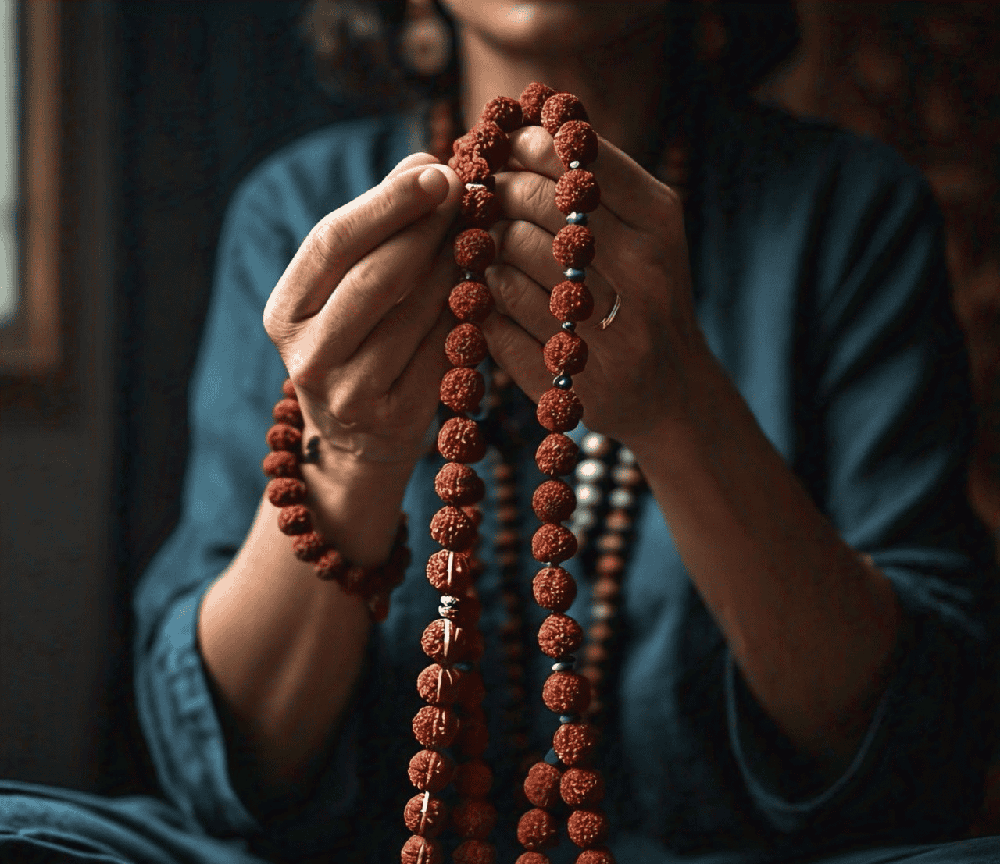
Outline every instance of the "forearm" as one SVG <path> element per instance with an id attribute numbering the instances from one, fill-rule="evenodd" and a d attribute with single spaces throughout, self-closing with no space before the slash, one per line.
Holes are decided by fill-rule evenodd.
<path id="1" fill-rule="evenodd" d="M 240 792 L 260 802 L 278 799 L 308 781 L 317 769 L 355 689 L 371 626 L 365 601 L 345 593 L 337 583 L 318 580 L 311 566 L 294 558 L 290 540 L 277 528 L 277 510 L 264 497 L 246 541 L 230 566 L 210 588 L 201 607 L 198 626 L 199 643 L 226 733 L 234 781 Z M 379 476 L 360 486 L 361 476 L 350 478 L 357 482 L 336 483 L 315 466 L 303 466 L 309 490 L 310 509 L 321 533 L 350 559 L 368 565 L 386 558 L 397 526 L 404 478 L 387 476 L 385 468 L 373 469 Z"/>
<path id="2" fill-rule="evenodd" d="M 765 436 L 744 401 L 718 363 L 705 351 L 694 360 L 684 419 L 673 418 L 630 444 L 641 464 L 695 586 L 718 623 L 750 690 L 797 747 L 833 771 L 851 756 L 882 690 L 897 636 L 899 614 L 892 586 L 838 536 Z"/>

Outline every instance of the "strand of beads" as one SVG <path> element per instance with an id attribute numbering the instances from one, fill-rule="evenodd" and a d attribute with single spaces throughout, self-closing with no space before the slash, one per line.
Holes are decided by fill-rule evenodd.
<path id="1" fill-rule="evenodd" d="M 410 560 L 405 516 L 401 518 L 391 553 L 386 563 L 368 568 L 351 564 L 314 529 L 311 513 L 306 505 L 307 490 L 301 471 L 303 417 L 294 386 L 289 378 L 283 385 L 283 398 L 275 404 L 272 414 L 275 424 L 268 430 L 266 438 L 271 451 L 263 461 L 264 474 L 270 478 L 265 491 L 271 504 L 279 508 L 278 525 L 282 532 L 292 537 L 293 552 L 299 560 L 312 563 L 317 575 L 321 580 L 338 582 L 346 592 L 359 596 L 366 600 L 374 620 L 381 621 L 387 616 L 389 597 L 392 590 L 401 583 Z"/>
<path id="2" fill-rule="evenodd" d="M 553 747 L 547 759 L 532 766 L 523 788 L 532 806 L 520 819 L 517 835 L 526 852 L 519 857 L 518 864 L 548 864 L 543 850 L 557 843 L 558 829 L 553 811 L 560 799 L 572 809 L 566 823 L 569 839 L 582 850 L 576 864 L 612 864 L 613 856 L 605 846 L 609 822 L 599 806 L 605 790 L 602 774 L 590 766 L 596 749 L 597 729 L 583 721 L 591 700 L 589 679 L 574 671 L 576 653 L 584 640 L 581 626 L 565 613 L 577 592 L 571 575 L 559 565 L 577 552 L 576 535 L 561 523 L 571 518 L 577 502 L 572 489 L 558 476 L 571 472 L 577 456 L 575 444 L 563 434 L 573 429 L 582 418 L 583 408 L 573 388 L 572 376 L 585 370 L 588 347 L 576 332 L 576 325 L 593 314 L 593 300 L 585 283 L 585 268 L 594 258 L 594 237 L 587 226 L 588 216 L 601 201 L 595 176 L 584 168 L 597 158 L 597 139 L 581 103 L 569 93 L 555 93 L 541 85 L 529 85 L 521 99 L 526 122 L 538 122 L 553 136 L 556 152 L 567 169 L 556 184 L 556 204 L 568 222 L 553 239 L 553 255 L 564 269 L 565 281 L 554 287 L 550 295 L 550 310 L 562 327 L 545 345 L 543 353 L 547 369 L 554 375 L 553 386 L 538 400 L 538 422 L 549 432 L 535 456 L 541 471 L 553 478 L 542 483 L 533 495 L 533 510 L 542 523 L 532 538 L 532 555 L 545 566 L 534 578 L 534 593 L 541 606 L 550 612 L 539 629 L 538 642 L 542 652 L 554 661 L 542 693 L 544 705 L 559 716 L 560 724 L 553 736 Z"/>

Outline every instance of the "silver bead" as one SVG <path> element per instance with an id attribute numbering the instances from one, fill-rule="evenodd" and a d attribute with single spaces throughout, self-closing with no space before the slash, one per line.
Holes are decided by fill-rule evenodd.
<path id="1" fill-rule="evenodd" d="M 554 672 L 565 672 L 573 670 L 575 664 L 573 660 L 568 661 L 562 660 L 563 661 L 558 661 L 552 664 L 551 669 Z"/>
<path id="2" fill-rule="evenodd" d="M 635 496 L 628 489 L 622 488 L 617 488 L 612 491 L 610 498 L 610 505 L 614 508 L 627 510 L 633 506 L 635 502 Z"/>
<path id="3" fill-rule="evenodd" d="M 583 452 L 588 455 L 593 456 L 601 456 L 606 454 L 610 448 L 610 443 L 608 438 L 600 433 L 588 432 L 583 438 L 580 445 Z"/>
<path id="4" fill-rule="evenodd" d="M 583 282 L 586 275 L 585 270 L 576 268 L 567 268 L 563 271 L 566 278 L 567 279 L 574 282 Z"/>
<path id="5" fill-rule="evenodd" d="M 632 451 L 625 447 L 620 447 L 617 458 L 620 464 L 630 466 L 635 466 L 637 462 L 636 458 L 632 452 Z"/>
<path id="6" fill-rule="evenodd" d="M 606 476 L 607 470 L 605 463 L 598 459 L 586 459 L 579 463 L 576 469 L 576 476 L 579 480 L 593 482 L 602 480 Z"/>
<path id="7" fill-rule="evenodd" d="M 578 160 L 572 160 L 569 164 L 569 169 L 574 170 L 581 168 L 581 162 Z"/>
<path id="8" fill-rule="evenodd" d="M 578 506 L 583 507 L 595 507 L 600 503 L 601 491 L 598 486 L 590 483 L 581 483 L 577 485 L 576 494 Z"/>
<path id="9" fill-rule="evenodd" d="M 597 522 L 597 518 L 593 509 L 588 506 L 579 506 L 574 513 L 571 528 L 575 532 L 579 529 L 586 531 L 593 527 Z M 578 495 L 578 505 L 579 503 L 579 493 Z"/>
<path id="10" fill-rule="evenodd" d="M 580 212 L 574 211 L 566 216 L 566 220 L 567 224 L 583 225 L 586 226 L 589 220 L 587 214 Z"/>

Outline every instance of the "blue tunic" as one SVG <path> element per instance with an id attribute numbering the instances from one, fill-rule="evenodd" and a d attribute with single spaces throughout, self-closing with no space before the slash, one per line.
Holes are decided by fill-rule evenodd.
<path id="1" fill-rule="evenodd" d="M 647 493 L 638 504 L 637 537 L 624 580 L 622 610 L 625 641 L 616 699 L 614 760 L 609 805 L 621 864 L 674 861 L 677 854 L 718 853 L 756 861 L 830 853 L 835 849 L 944 840 L 962 836 L 981 795 L 996 677 L 991 638 L 996 618 L 991 547 L 965 502 L 965 459 L 970 447 L 971 413 L 962 340 L 950 308 L 939 215 L 919 174 L 875 142 L 755 107 L 738 116 L 700 178 L 701 226 L 691 244 L 698 315 L 708 340 L 769 438 L 849 544 L 866 553 L 892 581 L 906 615 L 894 677 L 851 764 L 835 782 L 823 784 L 769 721 L 741 681 L 722 636 L 690 582 L 657 506 Z M 94 803 L 106 819 L 148 803 L 147 824 L 186 834 L 178 849 L 147 837 L 138 861 L 244 861 L 250 853 L 288 859 L 334 852 L 335 860 L 393 861 L 406 835 L 400 808 L 411 794 L 404 766 L 416 749 L 409 722 L 420 703 L 413 682 L 427 661 L 416 643 L 435 614 L 437 596 L 421 573 L 435 545 L 424 529 L 440 502 L 432 491 L 440 457 L 421 460 L 405 495 L 415 562 L 369 644 L 363 680 L 338 737 L 330 766 L 309 791 L 269 813 L 251 813 L 232 786 L 220 722 L 196 643 L 196 617 L 206 589 L 228 564 L 249 531 L 265 482 L 260 466 L 271 411 L 286 373 L 260 322 L 266 299 L 303 238 L 321 217 L 374 186 L 402 157 L 422 147 L 415 119 L 385 118 L 335 126 L 310 135 L 268 159 L 246 179 L 232 201 L 219 245 L 215 288 L 191 393 L 191 447 L 180 523 L 143 578 L 136 596 L 136 692 L 143 726 L 169 806 L 143 799 Z M 487 650 L 484 666 L 501 821 L 494 838 L 513 860 L 510 766 L 501 722 L 504 688 L 497 632 L 502 617 L 497 568 L 490 567 L 479 582 Z M 520 462 L 522 513 L 540 476 L 533 464 L 535 426 L 526 420 Z M 535 696 L 529 696 L 533 743 L 544 752 L 556 721 Z M 531 650 L 528 694 L 539 694 L 548 666 Z M 490 562 L 494 505 L 486 496 L 482 556 Z M 570 613 L 586 624 L 590 581 L 581 573 L 581 596 Z M 46 791 L 14 786 L 8 802 L 46 799 Z M 981 843 L 938 851 L 972 856 L 987 848 Z M 537 565 L 523 552 L 525 584 Z"/>

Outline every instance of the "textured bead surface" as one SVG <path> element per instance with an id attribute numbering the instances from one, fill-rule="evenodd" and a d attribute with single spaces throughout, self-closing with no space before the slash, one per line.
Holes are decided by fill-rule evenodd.
<path id="1" fill-rule="evenodd" d="M 541 111 L 546 100 L 557 92 L 549 87 L 538 82 L 532 82 L 526 86 L 520 95 L 519 101 L 522 111 L 522 124 L 527 125 L 541 125 Z"/>
<path id="2" fill-rule="evenodd" d="M 555 818 L 546 810 L 539 808 L 534 808 L 523 814 L 518 822 L 517 835 L 518 840 L 525 849 L 533 851 L 552 847 L 558 842 L 558 828 Z"/>
<path id="3" fill-rule="evenodd" d="M 605 786 L 602 774 L 596 770 L 581 768 L 568 768 L 563 774 L 560 781 L 560 795 L 565 803 L 574 807 L 591 807 L 597 804 L 603 799 L 605 792 Z"/>
<path id="4" fill-rule="evenodd" d="M 489 793 L 493 779 L 493 773 L 487 763 L 481 759 L 474 759 L 459 765 L 456 770 L 453 783 L 455 789 L 459 795 L 471 798 L 483 798 Z"/>
<path id="5" fill-rule="evenodd" d="M 493 261 L 495 257 L 495 244 L 491 235 L 481 228 L 470 228 L 461 232 L 454 241 L 454 248 L 455 260 L 459 267 L 475 273 L 482 273 Z"/>
<path id="6" fill-rule="evenodd" d="M 589 725 L 572 723 L 560 725 L 553 735 L 553 748 L 561 761 L 568 767 L 585 766 L 594 754 L 598 740 L 598 734 L 595 728 Z"/>
<path id="7" fill-rule="evenodd" d="M 540 444 L 536 451 L 535 461 L 540 471 L 544 474 L 551 476 L 568 475 L 575 469 L 579 455 L 579 446 L 567 436 L 559 433 L 554 433 L 547 436 Z"/>
<path id="8" fill-rule="evenodd" d="M 523 113 L 520 103 L 516 100 L 509 97 L 499 96 L 489 101 L 484 107 L 480 117 L 480 121 L 491 120 L 507 133 L 511 132 L 519 128 L 522 124 Z"/>
<path id="9" fill-rule="evenodd" d="M 454 551 L 460 551 L 468 549 L 476 538 L 476 528 L 472 520 L 459 508 L 448 505 L 439 509 L 432 519 L 430 525 L 430 535 L 438 543 L 446 549 Z"/>
<path id="10" fill-rule="evenodd" d="M 297 399 L 297 392 L 291 379 L 285 379 L 282 384 L 282 392 L 285 397 L 291 399 Z"/>
<path id="11" fill-rule="evenodd" d="M 557 181 L 555 193 L 555 202 L 558 210 L 567 215 L 574 213 L 590 213 L 600 205 L 600 191 L 595 177 L 591 172 L 581 169 L 574 169 L 565 172 Z"/>
<path id="12" fill-rule="evenodd" d="M 299 429 L 303 428 L 304 422 L 300 406 L 297 399 L 286 398 L 277 402 L 272 410 L 272 415 L 274 420 L 279 423 L 284 423 Z"/>
<path id="13" fill-rule="evenodd" d="M 541 124 L 550 135 L 555 135 L 563 124 L 573 120 L 588 121 L 587 113 L 581 101 L 570 93 L 558 92 L 548 97 L 543 104 L 540 116 Z"/>
<path id="14" fill-rule="evenodd" d="M 463 463 L 474 463 L 480 461 L 486 453 L 486 443 L 478 424 L 469 418 L 455 417 L 447 420 L 443 423 L 438 435 L 438 449 L 442 456 L 447 460 Z"/>
<path id="15" fill-rule="evenodd" d="M 581 626 L 572 618 L 562 613 L 554 613 L 546 617 L 539 628 L 538 635 L 539 648 L 548 656 L 554 659 L 558 659 L 575 653 L 582 646 L 584 634 Z"/>
<path id="16" fill-rule="evenodd" d="M 441 845 L 438 841 L 425 838 L 415 835 L 409 838 L 404 845 L 401 852 L 401 864 L 444 864 L 444 853 Z"/>
<path id="17" fill-rule="evenodd" d="M 547 677 L 543 690 L 543 702 L 549 710 L 561 715 L 571 715 L 582 714 L 589 706 L 591 695 L 590 682 L 584 677 L 572 672 L 554 672 Z"/>
<path id="18" fill-rule="evenodd" d="M 421 647 L 424 652 L 431 660 L 443 664 L 462 661 L 467 659 L 471 646 L 471 638 L 466 630 L 445 619 L 436 619 L 429 624 L 423 632 L 421 639 Z"/>
<path id="19" fill-rule="evenodd" d="M 449 307 L 456 318 L 463 322 L 480 323 L 486 318 L 493 307 L 494 303 L 492 295 L 485 284 L 474 281 L 463 281 L 454 287 L 449 296 Z"/>
<path id="20" fill-rule="evenodd" d="M 530 803 L 535 807 L 550 810 L 557 806 L 560 799 L 559 787 L 561 774 L 558 768 L 545 762 L 536 762 L 529 770 L 523 784 L 525 795 Z"/>
<path id="21" fill-rule="evenodd" d="M 585 849 L 600 845 L 607 839 L 608 831 L 608 821 L 606 815 L 599 811 L 586 809 L 577 809 L 572 812 L 567 820 L 567 832 L 572 842 L 578 846 Z"/>
<path id="22" fill-rule="evenodd" d="M 298 559 L 305 562 L 316 562 L 328 548 L 322 537 L 318 532 L 310 531 L 294 537 L 292 545 L 293 552 Z"/>
<path id="23" fill-rule="evenodd" d="M 347 563 L 339 551 L 334 549 L 327 549 L 316 561 L 314 565 L 314 570 L 318 578 L 325 581 L 337 580 L 341 580 L 347 572 Z"/>
<path id="24" fill-rule="evenodd" d="M 537 561 L 552 564 L 557 564 L 570 558 L 577 553 L 578 542 L 574 534 L 567 528 L 561 525 L 547 523 L 540 526 L 533 535 L 531 544 L 532 554 Z"/>
<path id="25" fill-rule="evenodd" d="M 284 534 L 297 535 L 312 531 L 312 521 L 308 508 L 300 504 L 283 507 L 278 512 L 278 527 Z"/>
<path id="26" fill-rule="evenodd" d="M 418 742 L 428 749 L 438 749 L 450 746 L 458 732 L 459 722 L 457 714 L 449 707 L 428 705 L 420 709 L 414 717 L 412 725 L 414 735 Z"/>
<path id="27" fill-rule="evenodd" d="M 265 476 L 272 477 L 292 477 L 297 478 L 302 477 L 297 456 L 292 452 L 284 450 L 279 450 L 267 454 L 264 459 L 262 465 Z"/>
<path id="28" fill-rule="evenodd" d="M 540 425 L 552 432 L 565 432 L 573 430 L 583 417 L 583 406 L 575 392 L 553 387 L 541 395 L 536 411 L 536 416 Z"/>
<path id="29" fill-rule="evenodd" d="M 422 699 L 431 705 L 440 705 L 445 706 L 453 704 L 458 698 L 462 683 L 463 674 L 456 669 L 443 667 L 437 663 L 433 663 L 422 670 L 417 679 L 417 690 Z"/>
<path id="30" fill-rule="evenodd" d="M 279 451 L 298 452 L 301 446 L 302 438 L 301 431 L 287 424 L 281 423 L 271 426 L 266 435 L 267 444 L 272 450 Z"/>
<path id="31" fill-rule="evenodd" d="M 484 800 L 469 799 L 458 804 L 452 809 L 452 822 L 456 832 L 464 838 L 485 839 L 489 834 L 495 825 L 497 817 L 496 807 Z"/>
<path id="32" fill-rule="evenodd" d="M 470 154 L 464 154 L 460 156 L 456 156 L 448 163 L 456 172 L 461 181 L 466 184 L 475 183 L 485 183 L 492 175 L 489 163 L 481 157 Z"/>
<path id="33" fill-rule="evenodd" d="M 577 595 L 577 588 L 575 580 L 567 571 L 560 567 L 546 567 L 539 571 L 533 579 L 533 594 L 538 605 L 547 610 L 554 612 L 565 612 L 571 606 Z"/>
<path id="34" fill-rule="evenodd" d="M 576 506 L 576 497 L 571 487 L 562 480 L 548 480 L 539 485 L 533 494 L 532 507 L 535 514 L 540 521 L 548 523 L 557 523 L 562 522 L 570 518 Z"/>
<path id="35" fill-rule="evenodd" d="M 543 349 L 543 357 L 547 370 L 555 375 L 559 374 L 572 375 L 578 374 L 583 371 L 586 365 L 589 353 L 587 343 L 575 333 L 560 330 L 547 340 Z"/>
<path id="36" fill-rule="evenodd" d="M 510 155 L 510 142 L 506 133 L 494 121 L 487 119 L 476 123 L 467 133 L 456 140 L 454 152 L 458 156 L 468 154 L 482 158 L 488 163 L 491 172 L 495 172 L 504 167 Z"/>
<path id="37" fill-rule="evenodd" d="M 440 550 L 429 557 L 426 569 L 427 579 L 434 589 L 442 593 L 457 594 L 463 594 L 472 583 L 472 569 L 470 565 L 469 556 L 463 553 L 453 553 L 450 577 L 448 566 L 449 554 L 448 550 Z"/>
<path id="38" fill-rule="evenodd" d="M 433 796 L 418 794 L 409 799 L 404 808 L 404 822 L 407 828 L 415 834 L 430 839 L 438 836 L 447 823 L 448 817 L 448 808 L 442 800 Z"/>
<path id="39" fill-rule="evenodd" d="M 551 314 L 560 321 L 582 322 L 586 320 L 593 314 L 594 308 L 593 296 L 585 283 L 571 280 L 566 280 L 555 285 L 550 293 L 549 306 Z"/>
<path id="40" fill-rule="evenodd" d="M 425 749 L 416 753 L 410 760 L 408 768 L 408 774 L 411 784 L 422 792 L 427 791 L 433 793 L 441 791 L 451 780 L 454 773 L 454 763 L 448 755 L 435 750 Z"/>
<path id="41" fill-rule="evenodd" d="M 582 166 L 588 165 L 597 159 L 599 146 L 598 137 L 590 123 L 581 119 L 579 120 L 570 120 L 562 124 L 554 136 L 554 146 L 557 154 L 565 167 L 568 168 L 575 162 Z"/>
<path id="42" fill-rule="evenodd" d="M 497 195 L 488 189 L 481 187 L 475 187 L 464 190 L 459 211 L 468 226 L 486 229 L 493 225 L 500 214 L 500 204 Z"/>
<path id="43" fill-rule="evenodd" d="M 267 483 L 266 491 L 268 499 L 273 506 L 281 507 L 304 502 L 306 495 L 306 486 L 304 482 L 295 478 L 274 478 Z"/>
<path id="44" fill-rule="evenodd" d="M 452 854 L 453 864 L 494 864 L 496 857 L 496 851 L 492 844 L 480 839 L 468 839 L 458 845 Z"/>
<path id="45" fill-rule="evenodd" d="M 514 864 L 550 864 L 550 859 L 542 853 L 534 851 L 523 852 L 516 860 Z"/>
<path id="46" fill-rule="evenodd" d="M 444 374 L 439 389 L 440 401 L 449 408 L 457 413 L 476 413 L 485 392 L 485 383 L 482 375 L 478 370 L 461 366 L 457 366 Z"/>
<path id="47" fill-rule="evenodd" d="M 590 849 L 584 850 L 576 857 L 575 864 L 615 864 L 615 859 L 610 850 L 604 847 Z"/>
<path id="48" fill-rule="evenodd" d="M 469 466 L 461 463 L 447 462 L 438 472 L 435 479 L 435 491 L 442 500 L 449 504 L 456 506 L 470 505 L 477 503 L 483 499 L 485 492 L 485 486 L 481 477 Z"/>
<path id="49" fill-rule="evenodd" d="M 459 324 L 450 331 L 445 343 L 445 353 L 451 363 L 456 366 L 475 366 L 486 358 L 488 350 L 485 338 L 479 326 L 470 322 Z"/>
<path id="50" fill-rule="evenodd" d="M 565 268 L 583 269 L 591 263 L 595 255 L 596 245 L 594 236 L 588 227 L 581 225 L 569 224 L 561 228 L 554 238 L 552 246 L 554 258 Z"/>

